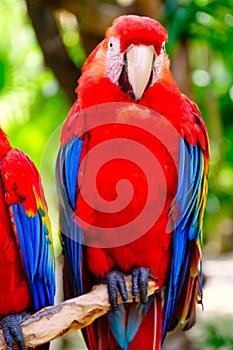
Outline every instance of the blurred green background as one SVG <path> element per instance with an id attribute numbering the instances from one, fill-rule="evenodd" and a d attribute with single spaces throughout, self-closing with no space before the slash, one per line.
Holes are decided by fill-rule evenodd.
<path id="1" fill-rule="evenodd" d="M 209 193 L 205 215 L 204 230 L 205 256 L 204 269 L 207 279 L 203 305 L 207 304 L 206 316 L 200 315 L 198 326 L 188 333 L 177 332 L 169 337 L 164 349 L 233 349 L 233 253 L 233 79 L 233 1 L 187 0 L 142 0 L 92 0 L 88 2 L 84 0 L 45 1 L 19 0 L 1 0 L 0 5 L 0 124 L 7 134 L 13 146 L 20 148 L 30 156 L 41 171 L 52 218 L 57 256 L 60 252 L 57 234 L 56 199 L 53 172 L 55 157 L 58 145 L 59 128 L 75 98 L 74 91 L 81 67 L 86 56 L 103 37 L 104 28 L 111 24 L 113 18 L 123 13 L 132 13 L 150 16 L 160 20 L 169 31 L 169 41 L 167 49 L 171 59 L 173 73 L 181 90 L 198 104 L 208 128 L 211 146 L 211 162 L 209 180 Z M 56 348 L 82 349 L 85 345 L 73 346 L 74 341 L 71 336 L 71 342 L 56 343 Z"/>

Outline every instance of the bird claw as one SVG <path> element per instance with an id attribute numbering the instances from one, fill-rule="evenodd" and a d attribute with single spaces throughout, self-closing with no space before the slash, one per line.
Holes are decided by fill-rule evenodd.
<path id="1" fill-rule="evenodd" d="M 20 324 L 20 323 L 23 319 L 29 315 L 29 313 L 25 312 L 19 314 L 9 315 L 3 318 L 0 322 L 0 327 L 2 328 L 4 336 L 5 341 L 7 345 L 7 350 L 14 350 L 14 343 L 16 342 L 18 346 L 19 350 L 27 350 L 27 348 L 24 341 L 24 338 Z"/>
<path id="2" fill-rule="evenodd" d="M 123 302 L 127 302 L 128 298 L 128 295 L 126 287 L 125 278 L 124 274 L 121 271 L 115 270 L 109 272 L 106 276 L 107 284 L 108 287 L 109 301 L 111 305 L 111 308 L 113 312 L 117 312 L 118 309 L 117 294 L 119 290 Z"/>
<path id="3" fill-rule="evenodd" d="M 122 299 L 125 304 L 128 300 L 128 295 L 126 287 L 125 279 L 125 275 L 120 271 L 114 270 L 109 272 L 106 276 L 107 283 L 108 289 L 109 301 L 113 312 L 117 312 L 118 308 L 117 295 L 119 290 Z M 139 289 L 140 297 L 140 301 L 142 304 L 146 304 L 148 300 L 148 280 L 152 275 L 150 269 L 143 267 L 135 267 L 132 272 L 132 297 L 135 302 Z"/>
<path id="4" fill-rule="evenodd" d="M 140 294 L 140 302 L 145 305 L 148 300 L 148 280 L 151 275 L 152 275 L 150 269 L 143 267 L 137 267 L 133 269 L 132 274 L 132 295 L 134 302 L 136 298 L 139 290 Z"/>

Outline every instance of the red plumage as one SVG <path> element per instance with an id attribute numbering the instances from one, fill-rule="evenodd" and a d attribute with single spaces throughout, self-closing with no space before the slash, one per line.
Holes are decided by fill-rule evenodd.
<path id="1" fill-rule="evenodd" d="M 22 265 L 18 248 L 13 232 L 9 214 L 6 205 L 3 190 L 2 183 L 0 180 L 0 225 L 1 229 L 0 240 L 0 277 L 3 284 L 4 282 L 4 288 L 0 288 L 0 318 L 7 315 L 21 312 L 25 310 L 29 310 L 31 302 L 32 302 L 26 275 Z"/>
<path id="2" fill-rule="evenodd" d="M 12 148 L 5 134 L 0 127 L 0 278 L 4 286 L 0 288 L 0 326 L 3 330 L 4 336 L 9 350 L 13 349 L 14 341 L 22 346 L 23 342 L 23 335 L 20 328 L 19 322 L 29 313 L 33 313 L 46 306 L 53 304 L 55 289 L 54 261 L 50 223 L 47 212 L 47 207 L 44 196 L 39 174 L 33 163 L 22 151 Z M 42 350 L 48 349 L 49 344 L 45 344 L 36 348 Z M 14 330 L 12 333 L 12 326 Z"/>

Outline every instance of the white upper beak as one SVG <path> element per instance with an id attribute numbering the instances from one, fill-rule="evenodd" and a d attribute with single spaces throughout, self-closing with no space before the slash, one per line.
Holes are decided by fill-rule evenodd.
<path id="1" fill-rule="evenodd" d="M 155 56 L 155 52 L 152 46 L 138 45 L 134 45 L 130 47 L 126 53 L 127 61 L 128 74 L 128 78 L 133 90 L 135 98 L 138 102 L 140 100 L 144 92 L 150 78 L 153 67 L 153 64 Z"/>

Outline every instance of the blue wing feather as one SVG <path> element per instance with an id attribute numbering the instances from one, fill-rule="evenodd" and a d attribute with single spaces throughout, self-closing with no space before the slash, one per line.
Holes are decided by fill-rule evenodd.
<path id="1" fill-rule="evenodd" d="M 9 207 L 9 213 L 13 223 L 13 230 L 20 250 L 20 254 L 27 277 L 29 286 L 36 311 L 46 306 L 53 304 L 55 291 L 55 281 L 54 258 L 52 242 L 51 238 L 48 239 L 51 235 L 49 219 L 47 213 L 46 205 L 44 201 L 38 172 L 31 161 L 22 151 L 12 148 L 2 162 L 1 173 L 4 187 L 7 194 L 6 201 Z M 18 174 L 22 174 L 27 180 L 26 184 L 19 181 Z M 28 199 L 33 208 L 30 207 L 26 210 L 24 206 Z M 20 197 L 17 193 L 21 193 Z M 15 166 L 17 163 L 17 169 Z"/>
<path id="2" fill-rule="evenodd" d="M 83 145 L 83 141 L 75 136 L 71 141 L 60 149 L 57 157 L 56 168 L 57 191 L 59 199 L 60 221 L 60 229 L 63 237 L 65 260 L 65 270 L 68 276 L 69 282 L 72 287 L 72 297 L 83 293 L 82 275 L 81 270 L 82 248 L 82 231 L 81 229 L 74 220 L 74 213 L 76 206 L 76 195 L 78 174 L 80 163 L 80 159 Z M 69 268 L 72 270 L 68 272 Z"/>
<path id="3" fill-rule="evenodd" d="M 21 203 L 12 205 L 13 215 L 20 247 L 29 285 L 32 295 L 34 301 L 35 311 L 54 303 L 55 286 L 54 263 L 51 259 L 52 252 L 48 250 L 51 243 L 47 242 L 46 235 L 42 229 L 41 219 L 38 213 L 33 218 L 26 215 Z M 39 235 L 40 239 L 31 238 Z M 49 285 L 49 289 L 47 289 L 47 285 Z"/>
<path id="4" fill-rule="evenodd" d="M 169 285 L 167 291 L 167 297 L 166 301 L 163 331 L 163 340 L 167 331 L 173 328 L 179 320 L 179 316 L 175 315 L 175 311 L 177 304 L 184 302 L 184 300 L 179 300 L 182 292 L 182 288 L 187 280 L 187 276 L 190 275 L 191 256 L 190 249 L 191 242 L 195 242 L 198 247 L 201 246 L 200 233 L 201 233 L 200 218 L 205 198 L 205 194 L 202 185 L 205 180 L 203 154 L 199 144 L 193 146 L 187 143 L 186 139 L 181 139 L 180 144 L 180 158 L 178 184 L 175 205 L 178 210 L 178 217 L 173 232 L 173 250 L 169 281 Z M 200 290 L 202 290 L 202 270 L 199 266 L 200 282 Z"/>

